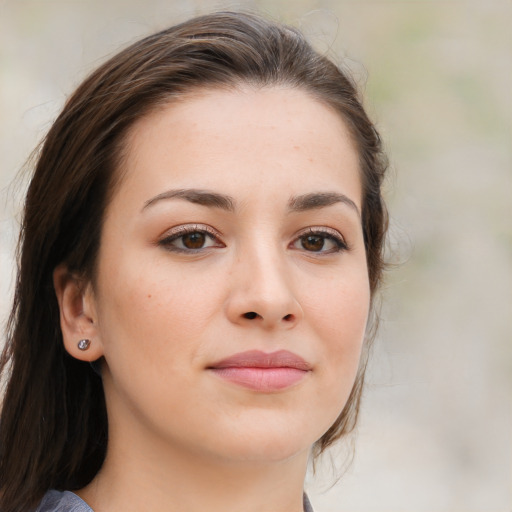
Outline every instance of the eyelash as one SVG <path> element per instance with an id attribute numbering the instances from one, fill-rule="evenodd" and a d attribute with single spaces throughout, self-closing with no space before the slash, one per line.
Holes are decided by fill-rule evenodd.
<path id="1" fill-rule="evenodd" d="M 171 252 L 187 254 L 192 254 L 200 252 L 210 248 L 222 248 L 226 246 L 220 241 L 220 234 L 208 226 L 204 225 L 184 225 L 176 228 L 168 235 L 157 243 Z M 324 255 L 337 253 L 349 250 L 349 247 L 341 234 L 336 230 L 324 227 L 311 227 L 302 232 L 290 243 L 288 247 L 293 249 L 302 250 L 308 253 L 319 255 Z M 213 243 L 205 247 L 189 248 L 176 246 L 174 243 L 186 236 L 195 234 L 204 235 L 206 239 L 210 239 Z M 307 250 L 304 246 L 304 240 L 308 237 L 317 237 L 323 239 L 322 247 L 318 250 Z M 326 240 L 332 242 L 335 246 L 327 250 L 322 250 Z M 301 243 L 302 247 L 296 247 L 297 243 Z"/>

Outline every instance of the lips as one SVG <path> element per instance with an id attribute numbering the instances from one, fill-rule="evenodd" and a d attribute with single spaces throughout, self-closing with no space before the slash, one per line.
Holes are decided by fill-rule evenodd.
<path id="1" fill-rule="evenodd" d="M 312 366 L 301 357 L 289 351 L 282 350 L 270 353 L 254 350 L 232 355 L 209 366 L 207 369 L 222 379 L 237 385 L 261 392 L 270 392 L 283 390 L 299 382 L 312 370 Z"/>

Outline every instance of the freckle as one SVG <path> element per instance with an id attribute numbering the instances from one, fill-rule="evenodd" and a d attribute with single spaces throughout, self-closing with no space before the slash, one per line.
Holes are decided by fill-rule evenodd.
<path id="1" fill-rule="evenodd" d="M 299 150 L 301 148 L 299 146 L 295 145 L 294 148 L 295 150 Z"/>
<path id="2" fill-rule="evenodd" d="M 147 297 L 149 299 L 153 296 L 150 294 L 148 294 Z"/>

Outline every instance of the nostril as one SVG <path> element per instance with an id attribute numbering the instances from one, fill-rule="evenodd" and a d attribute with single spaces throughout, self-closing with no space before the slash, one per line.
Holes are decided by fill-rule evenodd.
<path id="1" fill-rule="evenodd" d="M 253 312 L 248 312 L 244 314 L 243 317 L 247 319 L 254 319 L 259 316 L 257 313 Z"/>
<path id="2" fill-rule="evenodd" d="M 289 321 L 293 320 L 293 316 L 292 314 L 288 314 L 282 318 L 284 319 L 282 320 Z"/>

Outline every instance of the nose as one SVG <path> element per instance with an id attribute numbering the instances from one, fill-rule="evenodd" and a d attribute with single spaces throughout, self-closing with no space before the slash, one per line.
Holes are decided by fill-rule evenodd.
<path id="1" fill-rule="evenodd" d="M 226 312 L 228 319 L 235 324 L 250 326 L 254 325 L 266 329 L 291 329 L 303 318 L 303 311 L 294 291 L 292 276 L 290 271 L 285 262 L 280 260 L 279 255 L 266 253 L 262 250 L 260 254 L 254 253 L 249 257 L 239 259 L 231 274 L 230 293 L 227 301 Z"/>

